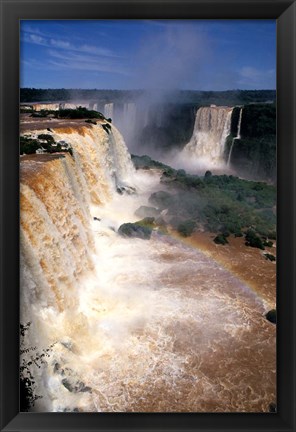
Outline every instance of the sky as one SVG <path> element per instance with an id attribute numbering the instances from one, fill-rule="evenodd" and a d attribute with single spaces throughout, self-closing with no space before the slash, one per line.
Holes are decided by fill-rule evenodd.
<path id="1" fill-rule="evenodd" d="M 113 89 L 163 89 L 208 90 L 261 89 L 276 89 L 276 20 L 22 20 L 20 27 L 20 87 L 49 88 Z"/>

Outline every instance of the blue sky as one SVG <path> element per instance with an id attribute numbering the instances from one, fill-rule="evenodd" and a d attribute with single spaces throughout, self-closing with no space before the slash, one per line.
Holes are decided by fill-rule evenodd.
<path id="1" fill-rule="evenodd" d="M 20 30 L 21 87 L 50 88 L 145 89 L 152 88 L 206 90 L 256 89 L 275 89 L 276 77 L 276 20 L 86 20 L 76 21 L 53 20 L 22 20 Z"/>

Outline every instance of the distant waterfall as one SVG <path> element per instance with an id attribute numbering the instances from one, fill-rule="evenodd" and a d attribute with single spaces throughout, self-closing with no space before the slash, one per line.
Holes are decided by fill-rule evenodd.
<path id="1" fill-rule="evenodd" d="M 185 147 L 183 151 L 188 157 L 204 160 L 211 165 L 215 165 L 223 162 L 223 158 L 226 139 L 230 132 L 232 108 L 228 107 L 220 107 L 213 106 L 209 107 L 203 107 L 198 109 L 193 133 L 191 140 Z"/>
<path id="2" fill-rule="evenodd" d="M 136 104 L 134 103 L 125 103 L 124 106 L 123 119 L 124 123 L 127 122 L 131 122 L 134 126 L 134 124 L 136 120 Z"/>
<path id="3" fill-rule="evenodd" d="M 230 166 L 231 158 L 232 153 L 235 140 L 241 139 L 241 126 L 242 116 L 243 108 L 240 108 L 239 120 L 238 123 L 237 136 L 233 138 L 230 149 L 228 159 L 227 164 L 228 168 Z"/>
<path id="4" fill-rule="evenodd" d="M 107 103 L 109 104 L 105 104 L 104 109 L 104 114 L 105 118 L 109 118 L 113 119 L 114 111 L 114 104 L 112 103 Z"/>

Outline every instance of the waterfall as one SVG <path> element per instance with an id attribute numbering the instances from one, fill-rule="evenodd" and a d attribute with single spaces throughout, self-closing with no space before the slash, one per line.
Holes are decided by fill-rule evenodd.
<path id="1" fill-rule="evenodd" d="M 104 114 L 105 118 L 112 118 L 110 119 L 115 120 L 113 119 L 114 113 L 114 105 L 113 103 L 109 103 L 104 105 Z"/>
<path id="2" fill-rule="evenodd" d="M 75 297 L 73 293 L 80 275 L 93 269 L 92 254 L 94 250 L 94 244 L 90 229 L 90 209 L 92 205 L 102 205 L 107 203 L 119 187 L 134 190 L 133 183 L 134 167 L 122 137 L 113 125 L 109 136 L 99 125 L 90 127 L 60 128 L 54 130 L 53 135 L 55 141 L 64 141 L 72 145 L 75 161 L 68 153 L 66 157 L 59 155 L 43 155 L 40 161 L 35 160 L 35 156 L 27 156 L 21 165 L 21 228 L 24 277 L 30 287 L 30 295 L 24 303 L 29 306 L 32 301 L 37 302 L 41 299 L 43 304 L 49 306 L 56 305 L 59 310 L 64 310 Z"/>
<path id="3" fill-rule="evenodd" d="M 237 140 L 241 139 L 241 128 L 242 114 L 243 108 L 241 107 L 240 109 L 238 125 L 237 134 L 237 136 L 233 138 L 230 149 L 228 159 L 227 164 L 228 168 L 230 165 L 232 152 L 235 140 Z"/>
<path id="4" fill-rule="evenodd" d="M 182 152 L 188 157 L 193 158 L 198 161 L 205 161 L 210 165 L 215 165 L 223 163 L 223 159 L 226 139 L 230 132 L 232 108 L 211 106 L 212 107 L 205 107 L 199 108 L 197 112 L 193 134 L 191 140 L 185 147 Z"/>
<path id="5" fill-rule="evenodd" d="M 134 103 L 126 103 L 124 104 L 123 115 L 123 124 L 127 125 L 126 124 L 128 123 L 130 127 L 133 127 L 135 123 L 136 119 L 136 112 L 137 114 L 136 108 L 136 104 Z"/>
<path id="6" fill-rule="evenodd" d="M 265 309 L 262 301 L 238 279 L 196 248 L 187 246 L 172 237 L 154 232 L 150 240 L 122 238 L 116 231 L 121 224 L 138 220 L 134 213 L 140 206 L 149 205 L 149 196 L 160 188 L 158 172 L 135 172 L 122 136 L 112 124 L 108 134 L 99 124 L 81 126 L 78 120 L 74 126 L 53 128 L 53 138 L 70 143 L 74 154 L 52 154 L 28 155 L 21 158 L 20 206 L 21 210 L 21 323 L 32 322 L 25 340 L 26 351 L 22 356 L 28 363 L 35 382 L 35 394 L 43 396 L 36 401 L 35 410 L 39 412 L 61 412 L 68 411 L 91 412 L 210 412 L 213 408 L 217 411 L 264 411 L 273 397 L 274 377 L 261 372 L 267 368 L 274 369 L 272 326 L 262 324 Z M 34 363 L 35 345 L 39 353 L 51 347 L 45 364 Z M 133 190 L 136 182 L 137 194 L 118 194 L 118 188 Z M 33 131 L 32 135 L 49 132 L 45 130 Z M 265 395 L 254 399 L 253 394 Z M 250 383 L 250 373 L 254 378 Z"/>

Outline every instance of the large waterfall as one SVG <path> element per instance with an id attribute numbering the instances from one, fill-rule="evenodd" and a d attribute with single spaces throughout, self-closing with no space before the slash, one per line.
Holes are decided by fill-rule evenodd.
<path id="1" fill-rule="evenodd" d="M 32 322 L 26 336 L 23 358 L 31 363 L 31 370 L 36 382 L 35 392 L 42 397 L 36 401 L 35 411 L 53 411 L 108 412 L 112 411 L 157 412 L 265 411 L 274 397 L 275 374 L 269 372 L 274 368 L 274 329 L 263 317 L 267 304 L 242 282 L 199 250 L 181 243 L 172 236 L 153 233 L 151 240 L 127 239 L 119 236 L 117 229 L 123 223 L 136 221 L 135 211 L 140 205 L 148 205 L 149 194 L 160 188 L 158 172 L 135 172 L 123 138 L 113 125 L 108 133 L 99 124 L 84 126 L 52 128 L 53 139 L 71 144 L 74 155 L 47 154 L 23 156 L 21 164 L 21 322 Z M 41 352 L 51 347 L 45 364 L 34 363 L 34 346 Z M 224 127 L 217 118 L 217 128 L 222 139 Z M 49 133 L 45 130 L 31 133 Z M 225 109 L 226 116 L 231 112 Z"/>
<path id="2" fill-rule="evenodd" d="M 211 107 L 200 107 L 197 112 L 193 134 L 190 141 L 183 150 L 184 154 L 189 158 L 192 159 L 201 164 L 205 162 L 209 167 L 223 164 L 224 160 L 225 141 L 230 132 L 232 108 L 211 106 Z"/>

